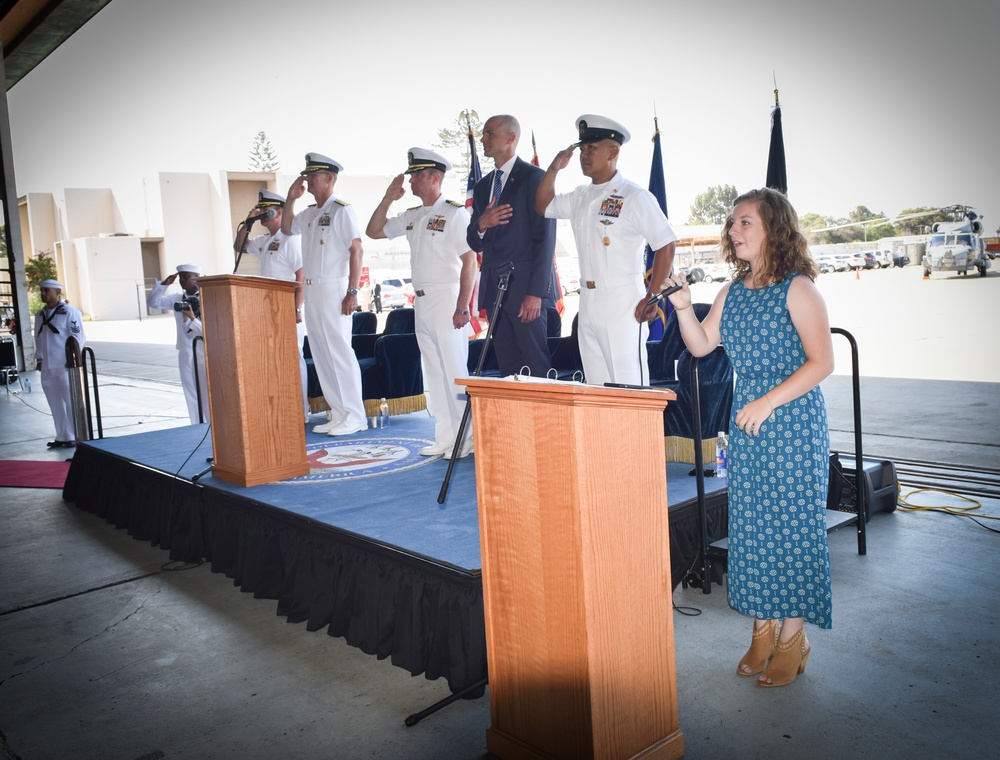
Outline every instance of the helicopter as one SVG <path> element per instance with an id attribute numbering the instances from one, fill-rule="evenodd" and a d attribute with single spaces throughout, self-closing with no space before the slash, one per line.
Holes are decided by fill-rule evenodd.
<path id="1" fill-rule="evenodd" d="M 928 279 L 933 271 L 954 271 L 961 275 L 967 275 L 970 268 L 975 267 L 984 278 L 995 254 L 988 250 L 982 237 L 983 225 L 980 216 L 968 206 L 957 205 L 940 210 L 952 214 L 954 221 L 934 223 L 927 241 L 926 250 L 923 258 L 924 278 Z"/>

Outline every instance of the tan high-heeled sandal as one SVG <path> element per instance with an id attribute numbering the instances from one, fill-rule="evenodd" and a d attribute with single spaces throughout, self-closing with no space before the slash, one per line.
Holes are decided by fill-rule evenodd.
<path id="1" fill-rule="evenodd" d="M 739 663 L 737 669 L 738 675 L 747 677 L 759 674 L 765 669 L 770 659 L 774 656 L 780 632 L 780 627 L 775 620 L 768 620 L 761 626 L 754 625 L 752 642 L 748 650 Z M 750 672 L 744 671 L 744 666 L 749 667 Z"/>
<path id="2" fill-rule="evenodd" d="M 804 629 L 801 629 L 786 642 L 779 642 L 772 660 L 759 678 L 770 678 L 770 683 L 758 679 L 758 685 L 764 687 L 780 687 L 792 683 L 796 677 L 804 672 L 811 650 L 804 633 Z"/>

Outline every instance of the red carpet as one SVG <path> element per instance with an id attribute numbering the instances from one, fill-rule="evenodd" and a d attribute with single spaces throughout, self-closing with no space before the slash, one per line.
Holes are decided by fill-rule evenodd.
<path id="1" fill-rule="evenodd" d="M 70 466 L 70 461 L 57 461 L 0 460 L 0 487 L 43 488 L 62 489 Z"/>

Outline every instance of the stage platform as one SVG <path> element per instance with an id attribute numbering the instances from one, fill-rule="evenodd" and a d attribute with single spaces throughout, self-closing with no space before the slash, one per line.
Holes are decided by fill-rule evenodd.
<path id="1" fill-rule="evenodd" d="M 444 677 L 456 693 L 487 676 L 474 458 L 456 461 L 445 504 L 437 501 L 449 462 L 440 457 L 421 457 L 417 451 L 433 441 L 433 418 L 422 412 L 393 417 L 389 428 L 364 432 L 343 439 L 306 433 L 310 475 L 247 489 L 204 474 L 212 451 L 209 425 L 198 425 L 87 442 L 77 447 L 63 493 L 64 499 L 141 539 L 166 550 L 173 561 L 210 563 L 211 569 L 232 578 L 236 586 L 258 598 L 277 600 L 277 613 L 314 631 L 322 629 L 364 651 L 429 679 Z M 690 464 L 667 464 L 672 582 L 675 587 L 698 561 L 701 541 L 696 479 Z M 705 480 L 709 541 L 727 535 L 725 482 Z"/>

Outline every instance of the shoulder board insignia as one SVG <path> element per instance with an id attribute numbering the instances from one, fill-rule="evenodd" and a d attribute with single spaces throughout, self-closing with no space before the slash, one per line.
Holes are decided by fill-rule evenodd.
<path id="1" fill-rule="evenodd" d="M 407 211 L 417 210 L 423 207 L 420 205 L 419 205 L 407 209 Z"/>
<path id="2" fill-rule="evenodd" d="M 464 208 L 465 204 L 450 200 L 445 201 L 450 205 L 459 208 Z"/>
<path id="3" fill-rule="evenodd" d="M 316 204 L 315 203 L 308 205 L 308 208 L 315 208 L 316 206 Z"/>
<path id="4" fill-rule="evenodd" d="M 336 197 L 335 202 L 336 203 L 345 207 L 350 205 L 350 203 L 342 199 Z"/>

